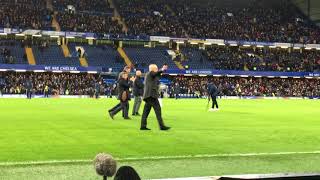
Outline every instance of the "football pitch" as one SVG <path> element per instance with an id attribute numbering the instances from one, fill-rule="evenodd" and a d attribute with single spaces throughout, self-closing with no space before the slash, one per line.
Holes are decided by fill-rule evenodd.
<path id="1" fill-rule="evenodd" d="M 119 162 L 118 166 L 125 165 L 133 165 L 143 179 L 223 175 L 228 174 L 268 173 L 291 172 L 320 172 L 320 100 L 218 100 L 221 110 L 217 112 L 210 112 L 206 110 L 207 101 L 203 99 L 182 99 L 178 100 L 168 99 L 163 99 L 163 117 L 166 124 L 173 128 L 166 132 L 159 130 L 153 109 L 149 117 L 148 126 L 152 131 L 139 131 L 140 118 L 131 116 L 132 120 L 123 120 L 120 112 L 112 121 L 107 114 L 107 110 L 118 102 L 114 99 L 8 99 L 0 99 L 0 179 L 30 179 L 34 180 L 47 179 L 84 179 L 88 180 L 102 179 L 95 174 L 92 161 L 97 153 L 104 152 L 112 154 Z M 134 103 L 130 101 L 130 114 Z M 143 105 L 139 111 L 142 113 Z"/>

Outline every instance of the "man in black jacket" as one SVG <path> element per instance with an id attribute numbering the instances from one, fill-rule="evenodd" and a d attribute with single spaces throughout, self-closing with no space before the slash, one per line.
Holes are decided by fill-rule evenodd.
<path id="1" fill-rule="evenodd" d="M 32 97 L 33 85 L 32 78 L 30 77 L 26 80 L 25 85 L 26 92 L 27 98 L 27 99 L 31 99 Z"/>
<path id="2" fill-rule="evenodd" d="M 137 70 L 135 80 L 133 84 L 133 94 L 135 98 L 134 99 L 134 103 L 132 115 L 134 116 L 139 115 L 139 111 L 142 100 L 143 91 L 144 87 L 144 85 L 141 79 L 141 74 L 142 74 L 140 70 Z"/>
<path id="3" fill-rule="evenodd" d="M 218 104 L 216 99 L 216 95 L 217 96 L 219 92 L 217 87 L 212 83 L 209 83 L 208 86 L 208 96 L 209 100 L 211 96 L 212 101 L 212 108 L 208 111 L 214 111 L 219 110 Z M 214 109 L 215 107 L 216 105 L 216 109 Z"/>
<path id="4" fill-rule="evenodd" d="M 128 79 L 128 73 L 123 73 L 121 76 L 120 80 L 119 78 L 119 93 L 118 98 L 120 101 L 121 107 L 123 114 L 123 118 L 126 119 L 131 119 L 128 116 L 129 106 L 130 94 L 129 90 L 130 86 Z"/>
<path id="5" fill-rule="evenodd" d="M 147 126 L 147 118 L 151 110 L 152 106 L 154 110 L 161 130 L 168 130 L 171 128 L 166 126 L 165 126 L 162 118 L 161 111 L 161 107 L 158 100 L 159 94 L 159 82 L 162 72 L 168 69 L 167 65 L 164 65 L 161 71 L 158 71 L 158 66 L 154 64 L 150 64 L 152 65 L 149 65 L 149 72 L 146 74 L 145 79 L 145 85 L 144 90 L 143 99 L 145 103 L 144 109 L 141 121 L 141 125 L 140 130 L 150 130 Z"/>
<path id="6" fill-rule="evenodd" d="M 118 103 L 117 105 L 112 108 L 108 110 L 110 116 L 113 120 L 113 118 L 116 113 L 114 112 L 119 112 L 121 109 L 121 103 Z M 121 73 L 120 71 L 117 81 L 119 81 L 123 73 L 128 73 L 128 75 L 131 71 L 131 68 L 128 66 L 126 66 L 123 70 Z M 118 85 L 118 94 L 119 92 L 119 83 Z M 124 113 L 123 116 L 124 118 Z"/>

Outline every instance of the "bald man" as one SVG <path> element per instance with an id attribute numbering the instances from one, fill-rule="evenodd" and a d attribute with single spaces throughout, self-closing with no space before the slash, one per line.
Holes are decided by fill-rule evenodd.
<path id="1" fill-rule="evenodd" d="M 137 70 L 136 73 L 135 80 L 133 84 L 133 88 L 134 102 L 133 110 L 132 115 L 135 116 L 139 116 L 139 111 L 142 100 L 143 93 L 144 87 L 144 85 L 142 81 L 141 76 L 142 74 L 140 70 Z"/>
<path id="2" fill-rule="evenodd" d="M 145 102 L 145 104 L 141 121 L 141 125 L 140 130 L 150 130 L 147 126 L 147 119 L 152 107 L 153 107 L 154 110 L 157 118 L 160 129 L 161 130 L 168 130 L 171 128 L 166 126 L 165 126 L 162 118 L 161 111 L 161 107 L 158 100 L 159 94 L 159 82 L 162 72 L 168 69 L 167 65 L 164 65 L 161 71 L 158 71 L 158 69 L 157 65 L 153 64 L 152 63 L 149 67 L 149 72 L 146 74 L 145 79 L 145 85 L 144 90 L 143 99 Z"/>

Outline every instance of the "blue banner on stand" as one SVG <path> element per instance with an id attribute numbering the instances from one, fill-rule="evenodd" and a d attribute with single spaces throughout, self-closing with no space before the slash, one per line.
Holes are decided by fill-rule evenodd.
<path id="1" fill-rule="evenodd" d="M 0 70 L 4 70 L 23 71 L 21 70 L 30 71 L 41 71 L 52 72 L 57 71 L 68 72 L 72 72 L 76 71 L 81 72 L 101 72 L 103 68 L 99 67 L 86 67 L 68 66 L 63 66 L 59 65 L 55 66 L 37 65 L 33 65 L 15 64 L 0 64 Z"/>

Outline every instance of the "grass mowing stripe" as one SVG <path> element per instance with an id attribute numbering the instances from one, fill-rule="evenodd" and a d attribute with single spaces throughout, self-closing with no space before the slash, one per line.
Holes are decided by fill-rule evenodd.
<path id="1" fill-rule="evenodd" d="M 156 156 L 142 157 L 122 158 L 116 158 L 117 161 L 130 161 L 149 160 L 155 160 L 176 159 L 180 159 L 201 158 L 222 157 L 243 157 L 262 156 L 266 156 L 283 155 L 287 155 L 308 154 L 320 154 L 320 151 L 311 151 L 307 152 L 285 152 L 265 153 L 254 153 L 234 154 L 209 154 L 189 155 L 169 156 Z M 55 164 L 69 164 L 88 163 L 93 162 L 93 160 L 85 159 L 81 160 L 81 159 L 77 160 L 58 160 L 38 161 L 14 162 L 0 162 L 0 166 L 8 166 L 29 165 L 36 165 Z"/>

